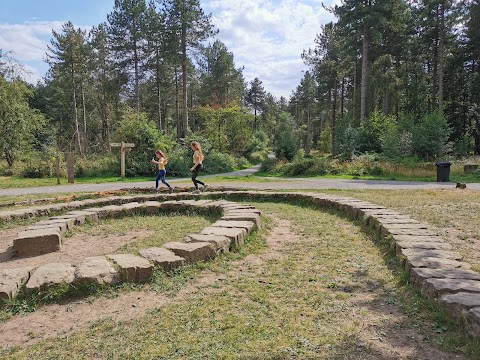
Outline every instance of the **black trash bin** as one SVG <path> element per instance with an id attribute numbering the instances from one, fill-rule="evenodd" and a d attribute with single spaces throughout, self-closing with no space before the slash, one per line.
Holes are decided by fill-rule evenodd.
<path id="1" fill-rule="evenodd" d="M 435 163 L 437 170 L 437 182 L 448 182 L 450 181 L 449 177 L 450 173 L 450 167 L 451 163 L 449 162 L 437 162 Z"/>

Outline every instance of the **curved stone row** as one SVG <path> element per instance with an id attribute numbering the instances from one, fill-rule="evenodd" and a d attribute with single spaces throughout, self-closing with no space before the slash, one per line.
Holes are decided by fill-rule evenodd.
<path id="1" fill-rule="evenodd" d="M 160 247 L 139 250 L 140 256 L 129 254 L 116 254 L 86 258 L 76 266 L 68 263 L 50 263 L 42 265 L 37 268 L 22 268 L 8 269 L 0 272 L 0 298 L 13 299 L 24 285 L 27 295 L 36 290 L 42 290 L 64 284 L 94 282 L 101 284 L 113 284 L 121 282 L 144 282 L 149 280 L 155 266 L 168 270 L 190 263 L 212 259 L 218 254 L 242 245 L 248 234 L 254 229 L 261 226 L 260 211 L 251 206 L 223 200 L 215 201 L 207 200 L 160 201 L 133 202 L 120 205 L 108 205 L 103 207 L 87 208 L 81 211 L 72 211 L 33 225 L 39 229 L 28 229 L 24 233 L 32 234 L 30 238 L 21 233 L 15 241 L 28 239 L 35 248 L 35 241 L 41 242 L 43 246 L 36 246 L 36 250 L 42 250 L 46 243 L 46 237 L 41 235 L 35 238 L 34 233 L 51 233 L 60 237 L 65 230 L 85 222 L 111 217 L 115 218 L 132 215 L 183 212 L 209 213 L 217 212 L 223 215 L 220 219 L 204 229 L 198 234 L 188 234 L 183 242 L 169 242 Z M 28 247 L 26 241 L 22 246 Z"/>
<path id="2" fill-rule="evenodd" d="M 430 227 L 403 214 L 369 202 L 346 197 L 307 193 L 287 192 L 249 191 L 223 191 L 221 192 L 210 192 L 195 196 L 206 197 L 214 199 L 285 202 L 297 204 L 307 204 L 311 206 L 336 210 L 346 213 L 351 218 L 361 220 L 366 227 L 375 231 L 380 235 L 390 240 L 396 254 L 404 263 L 406 269 L 410 275 L 411 283 L 420 287 L 423 294 L 429 298 L 436 301 L 455 318 L 463 322 L 467 333 L 474 336 L 480 336 L 480 273 L 471 270 L 471 266 L 462 260 L 461 254 L 451 251 L 452 247 Z M 106 201 L 115 201 L 119 202 L 138 201 L 138 197 L 107 198 Z M 236 220 L 237 210 L 232 211 L 224 214 L 225 220 Z M 177 194 L 173 196 L 192 198 L 189 194 Z M 143 199 L 158 195 L 140 195 Z"/>

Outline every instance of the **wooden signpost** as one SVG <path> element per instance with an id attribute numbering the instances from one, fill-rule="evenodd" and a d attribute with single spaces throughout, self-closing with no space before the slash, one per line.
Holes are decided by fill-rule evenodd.
<path id="1" fill-rule="evenodd" d="M 125 177 L 125 161 L 126 149 L 128 148 L 132 148 L 136 145 L 133 143 L 128 143 L 123 142 L 119 143 L 110 143 L 110 146 L 113 147 L 120 147 L 121 155 L 121 178 L 124 179 Z"/>

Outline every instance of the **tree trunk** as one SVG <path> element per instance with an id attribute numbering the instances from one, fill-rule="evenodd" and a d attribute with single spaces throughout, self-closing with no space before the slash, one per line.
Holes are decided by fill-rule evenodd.
<path id="1" fill-rule="evenodd" d="M 139 84 L 139 63 L 138 50 L 137 45 L 135 39 L 134 50 L 134 62 L 135 82 L 135 99 L 136 105 L 137 119 L 139 119 L 140 113 L 140 105 Z"/>
<path id="2" fill-rule="evenodd" d="M 161 94 L 161 89 L 160 68 L 161 63 L 160 59 L 160 55 L 158 51 L 156 53 L 156 75 L 157 97 L 157 102 L 158 119 L 157 128 L 161 131 L 163 131 L 162 116 L 162 108 L 161 103 L 162 99 Z"/>
<path id="3" fill-rule="evenodd" d="M 179 93 L 178 76 L 178 72 L 176 68 L 175 69 L 175 107 L 176 123 L 177 135 L 177 139 L 180 139 L 182 136 L 181 124 L 179 112 Z"/>
<path id="4" fill-rule="evenodd" d="M 74 75 L 74 70 L 73 65 L 72 63 L 71 70 L 71 78 L 73 94 L 72 95 L 74 114 L 74 119 L 75 132 L 75 136 L 77 140 L 78 151 L 82 154 L 81 140 L 79 126 L 78 118 L 78 114 L 76 98 L 76 93 Z"/>
<path id="5" fill-rule="evenodd" d="M 362 56 L 362 62 L 361 83 L 360 106 L 360 123 L 362 123 L 366 116 L 366 102 L 367 86 L 368 64 L 369 47 L 368 28 L 366 22 L 363 27 L 363 33 Z"/>
<path id="6" fill-rule="evenodd" d="M 83 85 L 83 81 L 82 80 L 80 85 L 81 91 L 82 100 L 83 120 L 83 145 L 87 147 L 87 120 L 86 111 L 85 94 Z M 85 150 L 86 152 L 86 147 Z"/>
<path id="7" fill-rule="evenodd" d="M 307 126 L 306 143 L 306 147 L 305 147 L 307 156 L 309 153 L 310 155 L 311 147 L 311 126 L 310 107 L 310 103 L 308 100 L 307 109 Z"/>
<path id="8" fill-rule="evenodd" d="M 337 99 L 338 85 L 338 81 L 337 77 L 335 77 L 334 84 L 333 101 L 332 108 L 331 129 L 331 151 L 332 155 L 336 155 L 335 148 L 335 137 L 336 117 L 336 109 Z M 343 87 L 343 83 L 342 81 L 342 85 Z"/>
<path id="9" fill-rule="evenodd" d="M 182 134 L 185 139 L 188 135 L 188 106 L 187 99 L 188 101 L 187 82 L 187 65 L 186 30 L 186 25 L 182 19 L 181 47 L 182 45 L 182 95 L 183 105 L 182 103 L 183 111 L 183 132 Z"/>
<path id="10" fill-rule="evenodd" d="M 438 60 L 438 109 L 441 115 L 444 109 L 443 110 L 444 83 L 443 85 L 444 79 L 444 52 L 445 30 L 445 1 L 442 1 L 439 5 L 439 15 L 440 19 L 439 30 Z"/>

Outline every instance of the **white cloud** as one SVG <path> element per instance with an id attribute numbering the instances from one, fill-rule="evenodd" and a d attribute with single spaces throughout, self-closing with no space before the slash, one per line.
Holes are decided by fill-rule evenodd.
<path id="1" fill-rule="evenodd" d="M 36 61 L 43 60 L 47 51 L 47 46 L 53 30 L 60 30 L 63 23 L 55 21 L 57 22 L 30 22 L 22 24 L 0 24 L 0 47 L 5 51 L 12 51 L 16 54 L 13 56 L 22 62 Z"/>
<path id="2" fill-rule="evenodd" d="M 302 51 L 314 46 L 314 39 L 321 29 L 321 25 L 334 20 L 334 16 L 322 7 L 322 1 L 303 0 L 299 1 L 291 0 L 219 0 L 204 3 L 204 9 L 206 13 L 212 12 L 212 19 L 215 26 L 220 30 L 218 37 L 234 55 L 236 65 L 245 67 L 244 73 L 246 80 L 250 81 L 257 77 L 262 81 L 265 89 L 277 97 L 283 96 L 288 98 L 300 81 L 307 67 L 301 59 Z M 340 3 L 340 0 L 325 1 L 326 4 Z"/>

